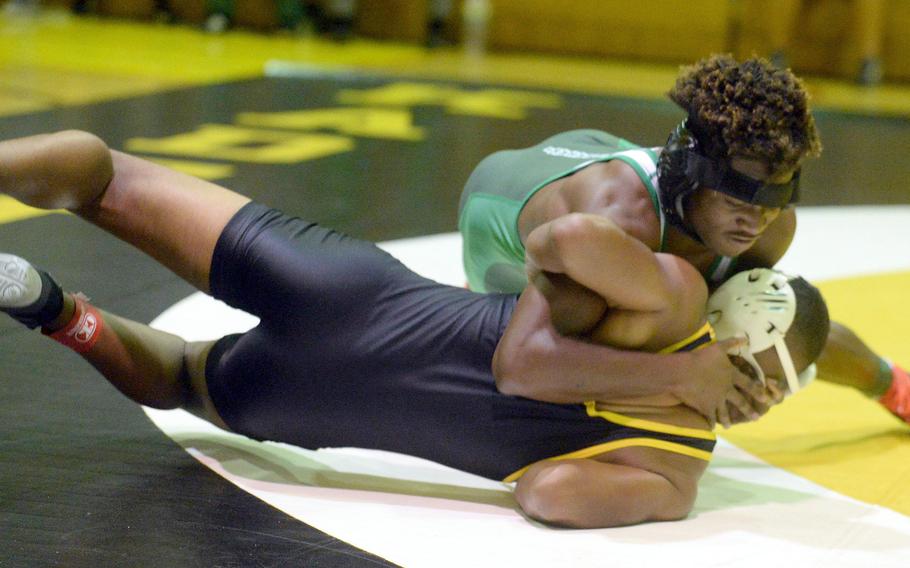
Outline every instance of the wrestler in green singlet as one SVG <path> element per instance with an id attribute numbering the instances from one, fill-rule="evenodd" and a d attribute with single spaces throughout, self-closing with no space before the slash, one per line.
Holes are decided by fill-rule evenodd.
<path id="1" fill-rule="evenodd" d="M 460 203 L 459 229 L 463 237 L 463 260 L 470 289 L 484 292 L 510 292 L 522 289 L 526 283 L 524 269 L 525 249 L 518 232 L 518 217 L 525 204 L 539 190 L 555 180 L 572 174 L 593 163 L 619 159 L 633 167 L 650 194 L 656 213 L 660 218 L 662 251 L 665 223 L 659 206 L 657 190 L 657 155 L 654 149 L 640 147 L 628 141 L 602 131 L 587 129 L 557 134 L 530 148 L 499 151 L 482 160 L 467 181 Z"/>

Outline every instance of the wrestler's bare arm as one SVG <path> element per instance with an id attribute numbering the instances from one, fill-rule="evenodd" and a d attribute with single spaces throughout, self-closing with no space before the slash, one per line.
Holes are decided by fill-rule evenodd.
<path id="1" fill-rule="evenodd" d="M 535 265 L 530 276 L 532 284 L 524 291 L 494 357 L 493 370 L 501 392 L 553 402 L 576 403 L 591 399 L 604 401 L 669 393 L 710 419 L 728 423 L 725 399 L 732 398 L 735 406 L 751 417 L 750 405 L 732 385 L 748 385 L 752 382 L 729 362 L 725 352 L 734 346 L 727 341 L 695 352 L 657 355 L 636 350 L 657 350 L 686 337 L 702 323 L 706 292 L 703 280 L 691 266 L 676 257 L 654 254 L 636 239 L 627 236 L 609 220 L 596 215 L 572 214 L 538 227 L 528 238 L 529 257 Z M 600 307 L 588 299 L 582 310 L 563 299 L 554 304 L 554 297 L 541 282 L 559 287 L 552 275 L 563 274 L 606 300 Z M 609 347 L 566 337 L 567 330 Z M 579 313 L 588 318 L 592 312 L 597 316 L 578 323 Z"/>
<path id="2" fill-rule="evenodd" d="M 538 227 L 528 235 L 526 243 L 526 263 L 529 274 L 539 271 L 563 274 L 606 299 L 611 306 L 642 312 L 659 312 L 672 308 L 674 294 L 671 281 L 655 254 L 637 238 L 631 236 L 609 218 L 594 214 L 573 213 L 556 219 Z"/>
<path id="3" fill-rule="evenodd" d="M 523 293 L 494 355 L 493 372 L 499 389 L 502 393 L 558 403 L 578 403 L 588 400 L 612 400 L 674 392 L 686 381 L 672 369 L 683 368 L 682 359 L 693 357 L 691 353 L 660 355 L 600 345 L 563 334 L 552 325 L 550 304 L 537 287 L 529 285 Z"/>
<path id="4" fill-rule="evenodd" d="M 593 528 L 622 526 L 648 521 L 665 521 L 682 519 L 691 511 L 697 492 L 697 483 L 708 462 L 689 457 L 668 454 L 658 459 L 662 464 L 645 467 L 587 459 L 543 461 L 532 465 L 518 481 L 515 492 L 516 500 L 530 517 L 551 524 L 577 528 Z M 627 453 L 640 455 L 649 450 L 640 448 L 626 448 Z"/>

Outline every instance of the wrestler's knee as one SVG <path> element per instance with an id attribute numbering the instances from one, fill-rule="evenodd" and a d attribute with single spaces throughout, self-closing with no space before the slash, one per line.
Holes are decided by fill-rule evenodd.
<path id="1" fill-rule="evenodd" d="M 4 145 L 2 160 L 9 177 L 5 179 L 2 188 L 4 192 L 30 206 L 45 209 L 64 209 L 77 210 L 98 200 L 113 177 L 113 165 L 110 150 L 104 141 L 90 133 L 77 130 L 66 130 L 61 132 L 7 141 Z"/>
<path id="2" fill-rule="evenodd" d="M 66 208 L 74 210 L 78 210 L 98 202 L 112 180 L 114 173 L 113 162 L 110 149 L 104 141 L 96 135 L 87 132 L 74 130 L 60 133 L 65 137 L 62 143 L 71 145 L 74 154 L 73 171 L 68 173 L 73 181 L 69 186 L 71 190 L 70 194 L 62 197 L 71 201 Z"/>

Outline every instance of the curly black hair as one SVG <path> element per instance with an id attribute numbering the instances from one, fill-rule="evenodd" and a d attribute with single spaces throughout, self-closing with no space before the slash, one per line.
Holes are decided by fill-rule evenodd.
<path id="1" fill-rule="evenodd" d="M 821 144 L 808 103 L 808 95 L 801 81 L 789 70 L 776 68 L 766 59 L 754 58 L 741 62 L 726 54 L 716 54 L 681 69 L 674 87 L 667 96 L 689 114 L 689 119 L 697 124 L 699 132 L 709 139 L 699 141 L 713 157 L 726 159 L 735 155 L 759 159 L 768 163 L 772 176 L 797 169 L 805 158 L 818 156 L 821 151 Z"/>

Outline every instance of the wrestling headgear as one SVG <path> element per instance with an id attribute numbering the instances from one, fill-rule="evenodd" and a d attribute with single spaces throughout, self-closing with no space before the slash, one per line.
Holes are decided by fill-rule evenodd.
<path id="1" fill-rule="evenodd" d="M 723 284 L 711 295 L 707 303 L 708 317 L 715 330 L 718 340 L 745 335 L 749 343 L 736 354 L 745 359 L 755 370 L 759 379 L 765 384 L 764 373 L 753 355 L 774 346 L 783 369 L 792 395 L 814 379 L 816 369 L 814 363 L 798 375 L 784 339 L 794 320 L 797 308 L 795 294 L 790 282 L 792 278 L 777 271 L 759 268 L 738 273 Z"/>
<path id="2" fill-rule="evenodd" d="M 798 201 L 799 169 L 786 184 L 773 184 L 752 178 L 733 169 L 725 157 L 718 157 L 723 153 L 706 148 L 705 140 L 710 139 L 689 117 L 674 129 L 660 155 L 658 165 L 658 175 L 661 207 L 669 222 L 697 240 L 702 240 L 685 221 L 684 200 L 700 187 L 707 187 L 748 203 L 770 208 L 779 208 Z"/>

